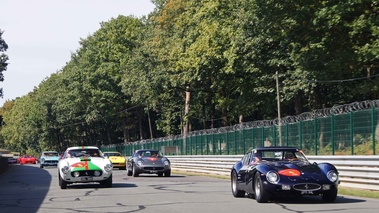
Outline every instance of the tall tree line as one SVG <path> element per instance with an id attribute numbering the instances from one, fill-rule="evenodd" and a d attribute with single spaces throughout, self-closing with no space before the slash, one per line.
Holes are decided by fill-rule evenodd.
<path id="1" fill-rule="evenodd" d="M 62 69 L 43 81 L 35 90 L 24 96 L 8 102 L 1 108 L 3 145 L 24 152 L 38 152 L 45 149 L 62 150 L 71 145 L 103 145 L 125 143 L 147 139 L 182 134 L 183 126 L 189 123 L 190 131 L 234 125 L 238 122 L 277 118 L 277 85 L 279 89 L 282 116 L 295 115 L 303 112 L 361 100 L 378 99 L 379 51 L 379 2 L 372 0 L 330 0 L 311 2 L 303 0 L 155 0 L 156 9 L 146 17 L 119 16 L 101 24 L 100 30 L 80 41 L 80 47 Z M 187 115 L 184 110 L 186 92 L 190 93 L 190 109 Z"/>

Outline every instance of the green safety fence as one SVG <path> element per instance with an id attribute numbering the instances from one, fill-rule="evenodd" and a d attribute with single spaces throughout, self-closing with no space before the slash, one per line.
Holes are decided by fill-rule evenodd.
<path id="1" fill-rule="evenodd" d="M 130 143 L 107 145 L 100 147 L 104 151 L 118 151 L 127 156 L 131 155 L 136 149 L 153 149 L 162 150 L 162 147 L 177 147 L 177 152 L 165 152 L 166 155 L 234 155 L 243 154 L 248 150 L 255 147 L 274 146 L 291 146 L 300 148 L 308 155 L 376 155 L 379 150 L 378 138 L 379 136 L 379 116 L 378 101 L 368 102 L 355 103 L 337 108 L 332 108 L 328 110 L 316 111 L 312 113 L 306 113 L 298 116 L 283 118 L 279 124 L 278 120 L 254 122 L 216 129 L 198 131 L 189 133 L 186 137 L 180 135 L 176 136 L 156 139 L 139 141 Z"/>

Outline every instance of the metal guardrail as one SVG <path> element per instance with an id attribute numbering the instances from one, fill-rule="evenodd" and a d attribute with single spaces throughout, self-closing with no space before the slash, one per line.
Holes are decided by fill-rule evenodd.
<path id="1" fill-rule="evenodd" d="M 379 191 L 379 156 L 308 156 L 308 161 L 320 163 L 323 162 L 328 162 L 336 166 L 340 174 L 341 186 L 363 189 Z M 233 165 L 242 158 L 242 155 L 187 155 L 183 156 L 169 156 L 172 166 L 173 171 L 191 172 L 225 176 L 229 176 Z"/>

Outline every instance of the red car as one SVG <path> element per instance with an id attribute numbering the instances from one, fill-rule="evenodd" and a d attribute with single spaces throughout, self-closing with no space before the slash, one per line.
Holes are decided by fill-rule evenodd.
<path id="1" fill-rule="evenodd" d="M 19 164 L 23 165 L 24 164 L 36 164 L 36 157 L 34 156 L 29 155 L 26 155 L 22 156 L 18 158 Z"/>

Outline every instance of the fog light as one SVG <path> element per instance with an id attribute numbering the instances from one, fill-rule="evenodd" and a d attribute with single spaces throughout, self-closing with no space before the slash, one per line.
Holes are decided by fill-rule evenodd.
<path id="1" fill-rule="evenodd" d="M 95 171 L 94 174 L 96 176 L 100 176 L 100 171 Z"/>
<path id="2" fill-rule="evenodd" d="M 323 190 L 330 190 L 331 186 L 332 185 L 327 184 L 323 184 L 322 187 Z"/>
<path id="3" fill-rule="evenodd" d="M 74 177 L 79 177 L 80 173 L 77 171 L 73 173 L 74 175 Z"/>
<path id="4" fill-rule="evenodd" d="M 282 185 L 282 190 L 291 190 L 291 186 L 289 185 Z"/>

